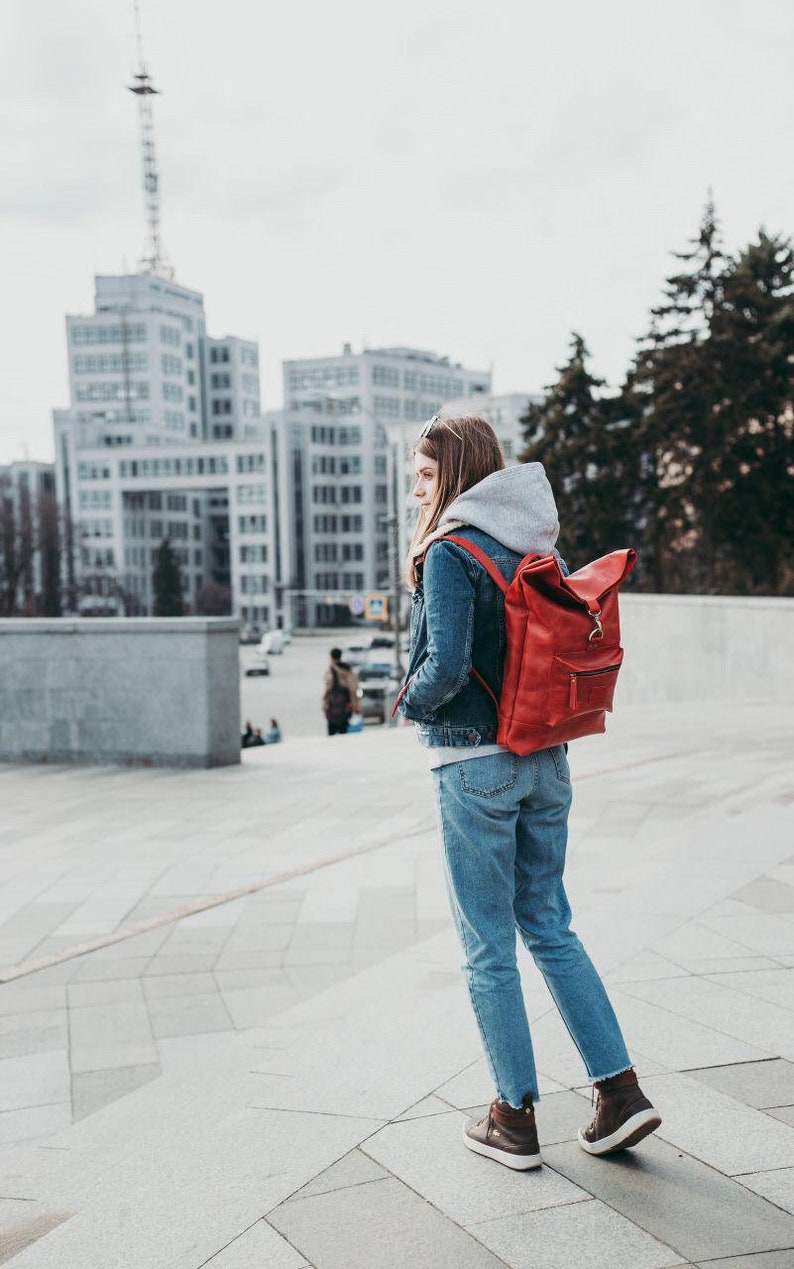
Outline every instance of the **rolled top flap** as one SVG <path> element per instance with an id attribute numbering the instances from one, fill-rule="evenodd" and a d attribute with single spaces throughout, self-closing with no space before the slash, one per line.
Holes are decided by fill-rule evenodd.
<path id="1" fill-rule="evenodd" d="M 551 555 L 540 558 L 526 557 L 519 567 L 522 573 L 531 575 L 541 587 L 558 588 L 569 593 L 577 602 L 583 603 L 590 609 L 600 606 L 600 600 L 607 590 L 616 585 L 620 585 L 631 572 L 637 560 L 637 552 L 631 548 L 624 548 L 599 558 L 581 569 L 564 577 L 555 556 Z"/>
<path id="2" fill-rule="evenodd" d="M 579 599 L 587 604 L 590 609 L 599 605 L 601 599 L 607 590 L 622 583 L 630 574 L 637 562 L 637 552 L 631 548 L 624 548 L 599 558 L 581 569 L 561 579 L 561 585 Z"/>

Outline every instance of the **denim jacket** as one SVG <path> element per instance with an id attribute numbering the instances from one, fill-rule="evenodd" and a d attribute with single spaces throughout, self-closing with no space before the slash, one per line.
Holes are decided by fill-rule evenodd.
<path id="1" fill-rule="evenodd" d="M 488 691 L 469 674 L 474 666 L 498 700 L 501 688 L 506 641 L 503 595 L 481 564 L 461 548 L 441 537 L 429 545 L 418 587 L 413 593 L 411 621 L 411 649 L 408 670 L 398 710 L 417 725 L 418 738 L 426 746 L 470 747 L 496 743 L 497 709 Z M 482 548 L 493 560 L 509 584 L 522 557 L 480 529 L 466 526 L 456 533 Z"/>

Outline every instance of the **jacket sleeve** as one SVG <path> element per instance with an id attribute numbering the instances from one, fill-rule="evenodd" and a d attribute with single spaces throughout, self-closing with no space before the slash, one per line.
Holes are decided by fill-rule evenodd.
<path id="1" fill-rule="evenodd" d="M 463 552 L 452 544 L 439 540 L 428 548 L 423 573 L 425 615 L 427 626 L 427 655 L 406 686 L 399 708 L 406 717 L 418 721 L 429 721 L 440 707 L 455 696 L 466 684 L 471 667 L 475 597 L 475 584 Z"/>

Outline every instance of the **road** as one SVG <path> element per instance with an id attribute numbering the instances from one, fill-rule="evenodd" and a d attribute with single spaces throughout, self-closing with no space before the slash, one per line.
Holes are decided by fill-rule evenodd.
<path id="1" fill-rule="evenodd" d="M 325 734 L 326 724 L 320 705 L 323 688 L 323 674 L 328 661 L 330 648 L 361 640 L 361 632 L 352 629 L 323 631 L 315 635 L 296 636 L 282 654 L 268 657 L 271 672 L 268 677 L 245 677 L 244 670 L 258 660 L 256 646 L 240 646 L 241 724 L 248 718 L 254 727 L 267 728 L 271 717 L 277 718 L 284 738 L 317 736 Z M 378 723 L 368 722 L 366 730 L 379 727 Z M 371 632 L 364 632 L 364 639 L 368 639 Z"/>

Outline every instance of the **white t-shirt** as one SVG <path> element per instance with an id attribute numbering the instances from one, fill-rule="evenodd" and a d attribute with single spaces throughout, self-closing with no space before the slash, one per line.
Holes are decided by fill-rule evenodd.
<path id="1" fill-rule="evenodd" d="M 509 752 L 506 748 L 497 744 L 460 747 L 448 746 L 436 746 L 428 747 L 427 752 L 429 756 L 429 766 L 431 770 L 450 764 L 493 755 L 504 752 Z"/>

